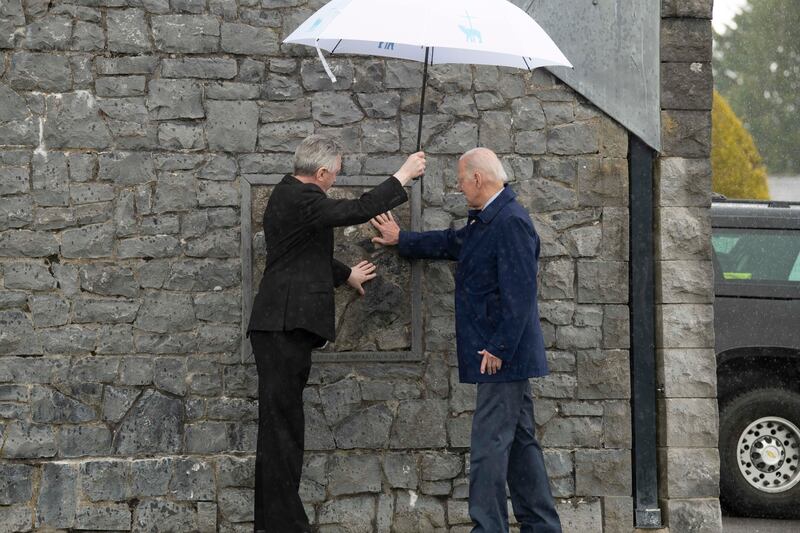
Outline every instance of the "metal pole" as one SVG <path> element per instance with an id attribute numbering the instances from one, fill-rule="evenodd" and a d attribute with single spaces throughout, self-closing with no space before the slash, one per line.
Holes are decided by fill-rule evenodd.
<path id="1" fill-rule="evenodd" d="M 630 186 L 630 317 L 633 460 L 633 478 L 635 525 L 640 528 L 661 528 L 661 513 L 658 503 L 656 420 L 655 337 L 654 234 L 653 173 L 654 151 L 631 133 L 629 142 Z"/>
<path id="2" fill-rule="evenodd" d="M 421 135 L 423 119 L 425 96 L 427 83 L 429 54 L 430 48 L 426 46 L 425 51 L 425 58 L 423 72 L 423 76 L 421 98 L 419 109 L 419 113 L 418 130 L 416 148 L 417 152 L 421 150 Z"/>

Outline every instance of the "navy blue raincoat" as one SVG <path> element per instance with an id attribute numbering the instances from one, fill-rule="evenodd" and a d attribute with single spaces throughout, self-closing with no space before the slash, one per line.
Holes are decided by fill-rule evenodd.
<path id="1" fill-rule="evenodd" d="M 457 348 L 460 381 L 467 383 L 516 381 L 548 374 L 544 344 L 537 304 L 537 265 L 540 249 L 539 239 L 529 215 L 517 201 L 512 189 L 507 186 L 484 210 L 470 210 L 467 224 L 463 229 L 422 232 L 400 232 L 398 248 L 401 255 L 410 258 L 448 259 L 457 261 L 455 297 Z M 479 373 L 482 357 L 478 352 L 484 349 L 503 360 L 502 368 L 493 375 Z"/>

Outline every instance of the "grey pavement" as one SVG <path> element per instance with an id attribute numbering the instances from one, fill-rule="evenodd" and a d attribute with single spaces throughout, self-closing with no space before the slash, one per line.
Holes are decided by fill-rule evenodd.
<path id="1" fill-rule="evenodd" d="M 800 533 L 800 521 L 794 520 L 755 519 L 749 518 L 730 517 L 725 516 L 723 519 L 723 529 L 724 533 Z"/>

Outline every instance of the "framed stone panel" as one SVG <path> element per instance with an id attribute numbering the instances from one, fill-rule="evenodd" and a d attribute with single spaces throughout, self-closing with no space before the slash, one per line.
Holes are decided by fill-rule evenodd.
<path id="1" fill-rule="evenodd" d="M 376 263 L 378 276 L 365 285 L 366 295 L 361 297 L 347 285 L 335 289 L 337 341 L 313 353 L 314 362 L 401 361 L 422 360 L 422 315 L 421 264 L 401 259 L 394 248 L 373 246 L 371 238 L 376 234 L 369 224 L 334 228 L 335 242 L 334 257 L 348 265 L 353 265 L 364 259 Z M 246 331 L 254 297 L 263 276 L 266 254 L 262 224 L 263 211 L 276 184 L 282 179 L 283 175 L 244 175 L 241 179 L 242 334 L 242 356 L 245 361 L 251 359 L 251 348 Z M 381 176 L 340 176 L 335 186 L 328 193 L 331 198 L 353 199 L 387 178 Z M 410 201 L 392 210 L 401 227 L 419 230 L 421 226 L 421 196 L 418 182 L 411 188 Z"/>

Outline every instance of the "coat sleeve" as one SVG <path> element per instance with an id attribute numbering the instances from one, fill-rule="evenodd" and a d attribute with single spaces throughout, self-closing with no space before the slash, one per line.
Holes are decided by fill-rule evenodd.
<path id="1" fill-rule="evenodd" d="M 527 326 L 536 303 L 537 293 L 537 265 L 539 245 L 538 237 L 529 222 L 517 217 L 509 217 L 501 227 L 497 247 L 497 268 L 500 297 L 500 319 L 494 333 L 485 349 L 505 362 L 512 360 L 524 330 Z"/>
<path id="2" fill-rule="evenodd" d="M 351 200 L 330 198 L 320 189 L 313 185 L 303 189 L 302 209 L 307 222 L 312 226 L 323 227 L 334 227 L 347 226 L 365 223 L 371 218 L 387 211 L 407 201 L 408 196 L 404 188 L 396 178 L 392 176 L 377 186 L 366 192 L 357 199 Z"/>
<path id="3" fill-rule="evenodd" d="M 350 276 L 352 268 L 334 258 L 332 260 L 332 269 L 333 273 L 334 287 L 338 287 L 345 283 Z"/>
<path id="4" fill-rule="evenodd" d="M 422 232 L 401 231 L 398 244 L 398 251 L 401 256 L 414 259 L 444 259 L 457 260 L 459 255 L 466 231 L 466 227 L 459 230 L 450 229 L 446 230 Z"/>

